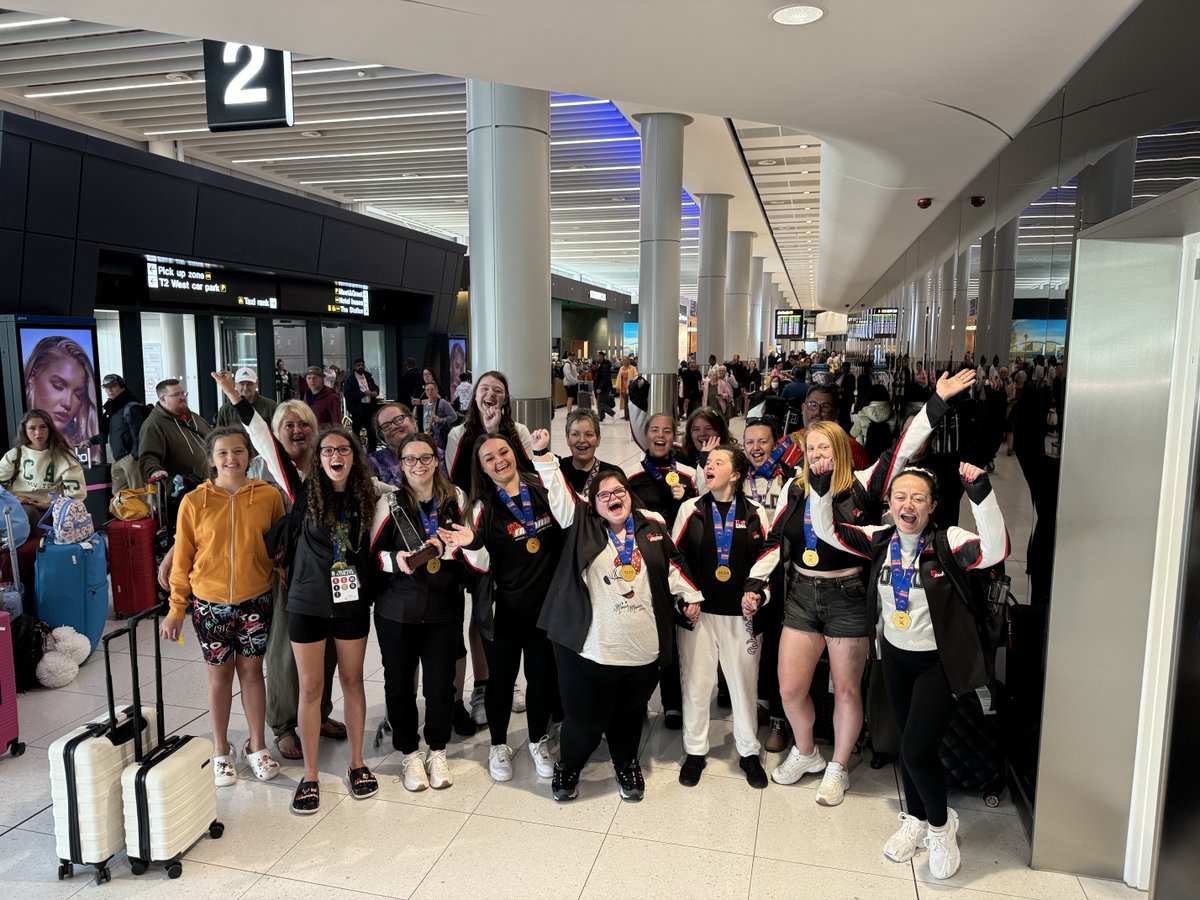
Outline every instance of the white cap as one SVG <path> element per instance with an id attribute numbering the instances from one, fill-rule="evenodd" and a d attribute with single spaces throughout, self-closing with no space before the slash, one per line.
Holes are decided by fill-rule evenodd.
<path id="1" fill-rule="evenodd" d="M 235 382 L 251 382 L 258 383 L 258 377 L 254 370 L 248 367 L 242 367 L 236 371 L 234 378 Z"/>

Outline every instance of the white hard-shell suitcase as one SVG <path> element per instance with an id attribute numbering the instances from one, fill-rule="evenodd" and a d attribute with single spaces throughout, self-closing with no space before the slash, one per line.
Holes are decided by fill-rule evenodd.
<path id="1" fill-rule="evenodd" d="M 51 789 L 60 880 L 74 876 L 74 865 L 94 865 L 96 884 L 110 880 L 109 862 L 125 845 L 121 779 L 123 771 L 135 758 L 134 727 L 148 746 L 158 743 L 154 708 L 143 707 L 135 726 L 134 706 L 129 706 L 118 712 L 115 707 L 109 641 L 127 633 L 133 638 L 132 628 L 127 626 L 103 636 L 109 714 L 73 730 L 55 741 L 49 749 Z"/>
<path id="2" fill-rule="evenodd" d="M 216 818 L 216 793 L 212 765 L 213 744 L 208 738 L 183 735 L 174 735 L 160 740 L 152 749 L 144 750 L 139 736 L 135 735 L 134 744 L 135 761 L 126 767 L 121 777 L 126 848 L 133 875 L 143 875 L 151 864 L 163 864 L 170 878 L 178 878 L 182 873 L 181 856 L 204 835 L 220 839 L 225 827 Z M 161 653 L 158 625 L 161 607 L 155 607 L 131 619 L 131 627 L 136 629 L 136 621 L 144 616 L 152 616 L 154 631 L 157 734 L 164 734 Z M 140 692 L 137 680 L 136 655 L 131 653 L 134 658 L 134 705 L 140 707 Z"/>

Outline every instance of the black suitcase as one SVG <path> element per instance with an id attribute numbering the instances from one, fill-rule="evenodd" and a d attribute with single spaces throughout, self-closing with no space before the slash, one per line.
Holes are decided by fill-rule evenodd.
<path id="1" fill-rule="evenodd" d="M 1006 758 L 1001 720 L 993 705 L 993 698 L 1001 696 L 1001 689 L 981 690 L 960 697 L 956 711 L 942 743 L 939 755 L 947 773 L 949 785 L 967 791 L 979 792 L 987 806 L 991 808 L 998 806 L 1006 783 Z"/>
<path id="2" fill-rule="evenodd" d="M 900 735 L 890 700 L 885 687 L 881 662 L 875 658 L 867 661 L 864 676 L 863 699 L 867 741 L 872 751 L 871 768 L 879 769 L 898 758 L 900 753 Z"/>

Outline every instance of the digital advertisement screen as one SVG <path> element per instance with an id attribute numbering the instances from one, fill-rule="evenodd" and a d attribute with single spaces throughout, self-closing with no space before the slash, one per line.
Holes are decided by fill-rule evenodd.
<path id="1" fill-rule="evenodd" d="M 99 431 L 98 379 L 96 369 L 97 350 L 94 326 L 72 324 L 62 326 L 34 324 L 18 324 L 18 337 L 23 367 L 25 390 L 25 410 L 41 409 L 49 415 L 57 429 L 72 446 L 86 442 Z"/>
<path id="2" fill-rule="evenodd" d="M 623 325 L 623 344 L 625 355 L 639 356 L 638 344 L 639 342 L 639 322 L 625 322 Z"/>
<path id="3" fill-rule="evenodd" d="M 1027 358 L 1038 355 L 1060 354 L 1065 348 L 1067 319 L 1013 319 L 1010 346 L 1010 355 L 1019 355 Z"/>
<path id="4" fill-rule="evenodd" d="M 449 384 L 447 393 L 452 397 L 460 381 L 460 377 L 468 368 L 467 344 L 466 335 L 457 334 L 449 336 Z"/>

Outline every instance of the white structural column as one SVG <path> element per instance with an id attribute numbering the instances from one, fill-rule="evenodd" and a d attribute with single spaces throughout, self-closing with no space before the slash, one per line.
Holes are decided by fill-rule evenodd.
<path id="1" fill-rule="evenodd" d="M 978 301 L 976 309 L 975 351 L 974 356 L 977 364 L 983 358 L 983 354 L 987 352 L 987 328 L 991 305 L 992 274 L 995 244 L 995 231 L 993 228 L 981 236 L 980 243 L 978 282 Z"/>
<path id="2" fill-rule="evenodd" d="M 774 285 L 772 274 L 764 271 L 760 277 L 759 290 L 762 296 L 762 315 L 760 335 L 763 348 L 764 364 L 766 356 L 777 343 L 774 333 L 774 315 L 776 307 Z"/>
<path id="3" fill-rule="evenodd" d="M 951 355 L 951 327 L 954 313 L 956 256 L 952 255 L 942 263 L 938 271 L 937 292 L 937 328 L 932 357 L 936 364 L 940 366 L 948 361 Z"/>
<path id="4" fill-rule="evenodd" d="M 680 252 L 684 129 L 693 119 L 674 113 L 651 113 L 639 116 L 642 149 L 640 178 L 639 341 L 640 371 L 648 377 L 650 384 L 650 412 L 675 411 L 679 355 L 680 305 Z"/>
<path id="5" fill-rule="evenodd" d="M 728 234 L 727 273 L 725 287 L 724 322 L 725 346 L 717 351 L 718 361 L 730 360 L 735 353 L 745 360 L 748 354 L 748 326 L 751 284 L 750 279 L 750 263 L 754 232 L 735 231 Z"/>
<path id="6" fill-rule="evenodd" d="M 762 359 L 765 355 L 765 350 L 761 344 L 763 333 L 763 304 L 762 275 L 765 258 L 756 256 L 751 258 L 749 283 L 750 289 L 749 318 L 746 331 L 747 336 L 746 343 L 749 358 Z"/>
<path id="7" fill-rule="evenodd" d="M 551 340 L 549 156 L 549 93 L 476 80 L 467 80 L 468 197 L 472 277 L 470 315 L 471 329 L 470 364 L 476 375 L 488 370 L 500 370 L 507 376 L 514 417 L 532 429 L 549 426 L 552 411 L 549 368 L 539 363 L 548 356 Z"/>
<path id="8" fill-rule="evenodd" d="M 1018 238 L 1019 217 L 1015 217 L 996 231 L 992 276 L 991 310 L 988 316 L 988 347 L 989 359 L 996 354 L 1000 357 L 1001 365 L 1008 365 L 1010 356 L 1012 320 L 1015 290 L 1015 275 Z"/>
<path id="9" fill-rule="evenodd" d="M 700 205 L 700 241 L 698 263 L 697 336 L 696 360 L 703 374 L 707 374 L 708 359 L 710 355 L 723 359 L 725 340 L 725 308 L 728 238 L 728 204 L 733 195 L 721 194 L 699 194 L 697 198 Z"/>
<path id="10" fill-rule="evenodd" d="M 966 321 L 968 308 L 971 252 L 969 248 L 959 254 L 954 276 L 954 316 L 951 345 L 951 361 L 959 362 L 964 358 L 966 343 Z"/>

